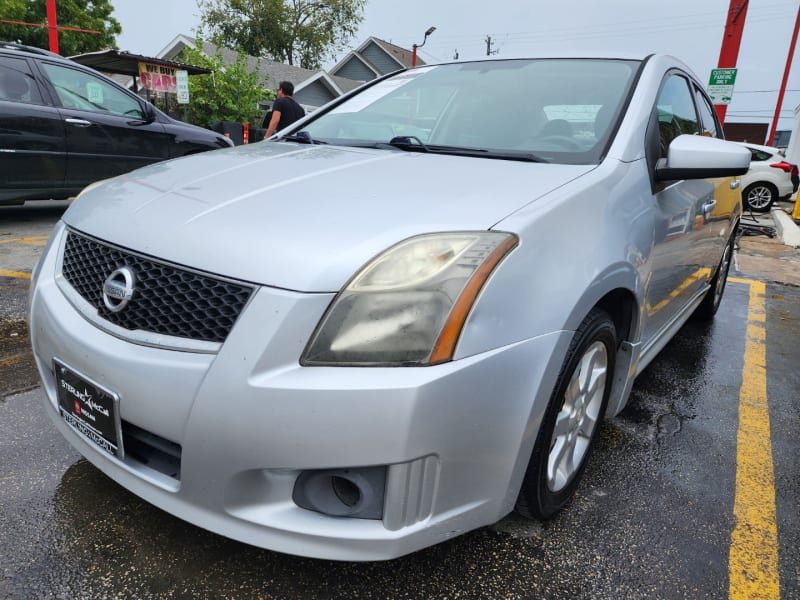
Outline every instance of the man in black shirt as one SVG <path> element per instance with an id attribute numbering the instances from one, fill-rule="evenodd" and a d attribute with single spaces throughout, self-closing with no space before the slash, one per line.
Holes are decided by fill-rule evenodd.
<path id="1" fill-rule="evenodd" d="M 277 131 L 281 130 L 293 123 L 305 115 L 305 111 L 293 98 L 294 87 L 292 83 L 287 81 L 281 81 L 277 91 L 278 97 L 272 108 L 272 115 L 265 135 L 265 139 L 270 137 Z"/>

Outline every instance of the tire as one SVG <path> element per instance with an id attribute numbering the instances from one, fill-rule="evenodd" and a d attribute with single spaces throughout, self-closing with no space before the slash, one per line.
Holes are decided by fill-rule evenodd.
<path id="1" fill-rule="evenodd" d="M 528 518 L 548 519 L 558 512 L 571 498 L 579 483 L 608 402 L 615 362 L 617 343 L 615 325 L 606 312 L 595 307 L 578 328 L 571 343 L 539 431 L 515 507 L 518 513 Z"/>
<path id="2" fill-rule="evenodd" d="M 768 212 L 777 198 L 777 188 L 772 184 L 765 182 L 756 182 L 746 187 L 742 192 L 742 196 L 744 204 L 753 211 L 763 213 Z"/>
<path id="3" fill-rule="evenodd" d="M 713 319 L 720 305 L 727 281 L 729 271 L 732 260 L 734 249 L 736 231 L 735 229 L 728 242 L 715 274 L 711 282 L 710 287 L 705 296 L 697 308 L 693 316 L 703 320 L 709 320 Z"/>

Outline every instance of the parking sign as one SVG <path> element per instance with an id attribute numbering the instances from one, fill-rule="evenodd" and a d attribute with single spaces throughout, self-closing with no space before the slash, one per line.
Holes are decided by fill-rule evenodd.
<path id="1" fill-rule="evenodd" d="M 707 90 L 708 93 L 714 105 L 728 105 L 731 101 L 737 72 L 737 68 L 723 68 L 721 69 L 712 69 Z"/>
<path id="2" fill-rule="evenodd" d="M 176 84 L 177 100 L 179 104 L 189 104 L 188 72 L 185 70 L 178 70 L 176 73 Z"/>

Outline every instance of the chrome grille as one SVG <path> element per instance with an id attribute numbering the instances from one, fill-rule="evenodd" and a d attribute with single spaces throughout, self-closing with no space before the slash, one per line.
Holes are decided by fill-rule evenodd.
<path id="1" fill-rule="evenodd" d="M 224 341 L 253 291 L 251 287 L 187 270 L 179 266 L 157 261 L 69 231 L 66 242 L 62 264 L 62 274 L 72 287 L 97 310 L 100 317 L 127 330 L 138 330 L 196 340 L 220 343 Z M 119 312 L 111 312 L 104 304 L 102 293 L 104 281 L 114 270 L 125 265 L 135 272 L 135 291 L 128 305 Z"/>

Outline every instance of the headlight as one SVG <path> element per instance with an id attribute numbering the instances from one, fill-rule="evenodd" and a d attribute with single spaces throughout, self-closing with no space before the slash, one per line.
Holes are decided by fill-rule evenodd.
<path id="1" fill-rule="evenodd" d="M 423 235 L 406 240 L 382 253 L 363 268 L 336 297 L 322 319 L 308 345 L 301 361 L 302 365 L 410 365 L 433 364 L 451 360 L 459 336 L 472 306 L 486 280 L 505 255 L 517 245 L 518 239 L 513 234 L 494 232 L 459 232 Z"/>

